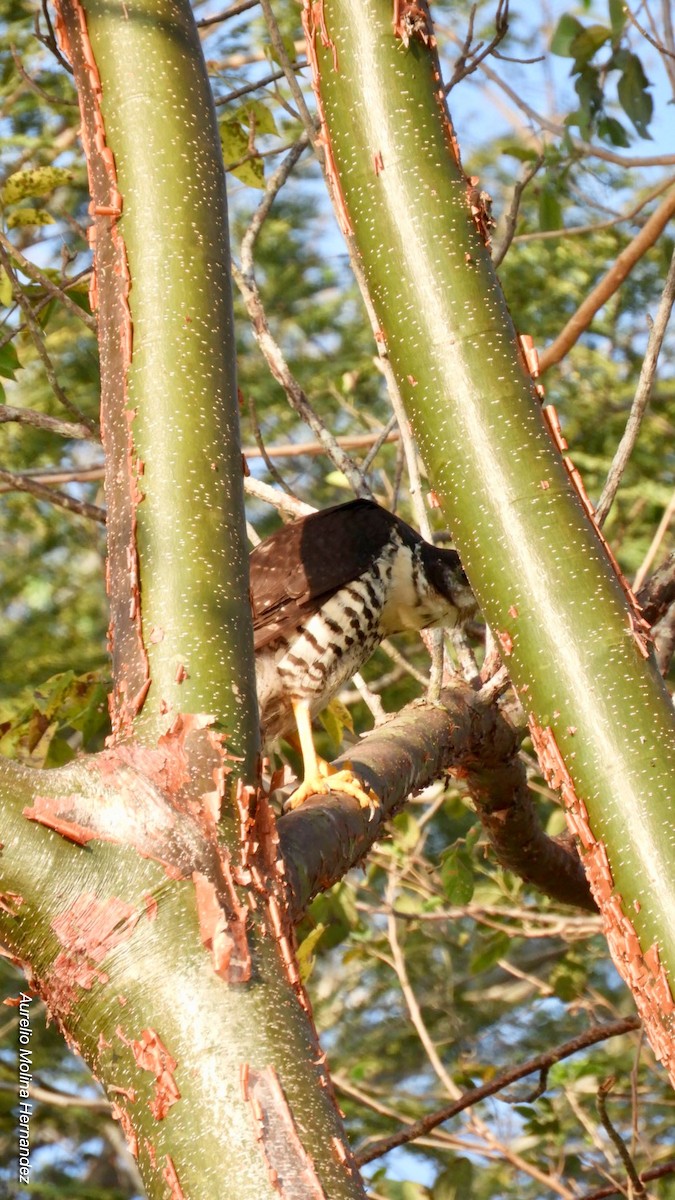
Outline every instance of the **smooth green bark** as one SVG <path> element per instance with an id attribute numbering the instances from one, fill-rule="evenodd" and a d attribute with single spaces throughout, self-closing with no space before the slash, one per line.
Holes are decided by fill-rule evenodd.
<path id="1" fill-rule="evenodd" d="M 324 0 L 323 13 L 330 46 L 316 38 L 320 69 L 319 89 L 340 184 L 382 330 L 418 443 L 483 611 L 492 628 L 512 642 L 512 653 L 505 659 L 525 707 L 543 727 L 551 726 L 577 791 L 587 807 L 595 836 L 605 842 L 616 890 L 639 934 L 643 953 L 656 943 L 672 981 L 675 970 L 675 830 L 671 801 L 675 771 L 675 723 L 670 699 L 652 661 L 645 662 L 633 637 L 624 595 L 553 446 L 518 347 L 516 334 L 487 251 L 470 213 L 467 182 L 454 157 L 433 55 L 415 36 L 407 49 L 394 33 L 390 0 Z"/>
<path id="2" fill-rule="evenodd" d="M 116 1103 L 151 1197 L 181 1194 L 193 1200 L 274 1200 L 281 1186 L 301 1194 L 360 1200 L 365 1190 L 352 1161 L 293 956 L 292 931 L 271 819 L 253 787 L 234 805 L 235 783 L 256 784 L 258 729 L 237 412 L 224 177 L 215 114 L 189 0 L 62 0 L 59 5 L 81 95 L 96 228 L 104 435 L 108 459 L 109 539 L 114 539 L 113 634 L 123 627 L 112 662 L 122 737 L 108 750 L 53 772 L 32 772 L 13 763 L 0 763 L 4 807 L 0 885 L 12 901 L 0 908 L 0 935 Z M 128 264 L 132 339 L 129 343 L 124 287 Z M 141 606 L 143 643 L 138 639 L 137 606 Z M 110 152 L 114 158 L 116 187 L 111 187 Z"/>
<path id="3" fill-rule="evenodd" d="M 153 680 L 138 723 L 152 737 L 179 711 L 216 714 L 228 734 L 230 748 L 249 759 L 257 737 L 257 721 L 250 708 L 255 692 L 248 584 L 225 183 L 215 111 L 199 40 L 189 5 L 163 0 L 135 0 L 128 4 L 94 0 L 86 5 L 87 26 L 102 84 L 102 104 L 107 143 L 113 151 L 124 211 L 118 225 L 125 247 L 132 283 L 129 300 L 133 330 L 133 354 L 127 376 L 128 411 L 135 414 L 130 426 L 134 452 L 143 464 L 140 487 L 144 497 L 137 510 L 137 535 L 144 639 Z"/>

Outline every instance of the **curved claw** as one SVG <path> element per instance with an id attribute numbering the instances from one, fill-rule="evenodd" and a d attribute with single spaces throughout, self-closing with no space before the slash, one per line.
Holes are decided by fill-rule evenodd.
<path id="1" fill-rule="evenodd" d="M 284 805 L 284 812 L 298 808 L 309 798 L 314 795 L 320 795 L 335 791 L 349 795 L 356 799 L 361 807 L 369 810 L 371 818 L 380 806 L 379 798 L 363 784 L 348 767 L 337 771 L 331 769 L 328 764 L 321 761 L 321 767 L 325 768 L 326 774 L 320 773 L 311 778 L 306 778 Z"/>

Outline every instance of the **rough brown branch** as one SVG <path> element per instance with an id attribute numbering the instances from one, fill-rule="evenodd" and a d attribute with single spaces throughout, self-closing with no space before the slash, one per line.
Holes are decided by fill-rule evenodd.
<path id="1" fill-rule="evenodd" d="M 370 821 L 354 799 L 332 796 L 314 797 L 279 821 L 279 833 L 294 899 L 294 915 L 298 919 L 312 896 L 332 885 L 364 857 L 375 840 L 382 836 L 383 823 L 402 807 L 411 791 L 421 789 L 447 771 L 457 771 L 467 783 L 500 861 L 555 899 L 595 911 L 582 868 L 573 846 L 565 839 L 549 839 L 539 825 L 528 791 L 524 768 L 517 758 L 521 735 L 494 706 L 486 705 L 470 687 L 461 684 L 442 693 L 439 705 L 417 701 L 407 707 L 336 761 L 349 764 L 381 801 Z"/>

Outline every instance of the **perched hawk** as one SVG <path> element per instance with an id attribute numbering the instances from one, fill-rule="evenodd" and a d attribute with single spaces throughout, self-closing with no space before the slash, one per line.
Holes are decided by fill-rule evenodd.
<path id="1" fill-rule="evenodd" d="M 264 745 L 297 731 L 305 778 L 289 803 L 295 808 L 311 795 L 329 790 L 347 791 L 366 805 L 373 801 L 349 771 L 330 774 L 330 767 L 318 758 L 312 741 L 311 720 L 363 665 L 384 637 L 404 630 L 448 626 L 463 622 L 475 613 L 476 603 L 456 552 L 430 545 L 404 521 L 373 502 L 361 499 L 317 512 L 279 530 L 251 552 L 250 567 L 258 697 Z"/>

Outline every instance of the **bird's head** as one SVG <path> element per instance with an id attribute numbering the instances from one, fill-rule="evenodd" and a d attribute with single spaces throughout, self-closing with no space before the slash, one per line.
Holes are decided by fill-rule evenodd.
<path id="1" fill-rule="evenodd" d="M 477 603 L 456 551 L 439 547 L 426 542 L 421 542 L 420 553 L 424 575 L 430 587 L 430 594 L 427 603 L 434 601 L 439 615 L 428 624 L 437 626 L 459 624 L 468 620 L 477 612 Z"/>

